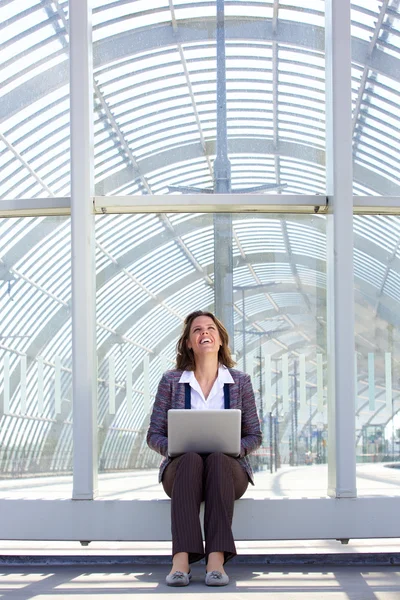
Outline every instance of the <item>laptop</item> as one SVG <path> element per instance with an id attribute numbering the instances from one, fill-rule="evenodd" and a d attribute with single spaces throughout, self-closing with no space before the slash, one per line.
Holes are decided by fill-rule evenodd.
<path id="1" fill-rule="evenodd" d="M 208 454 L 214 452 L 221 452 L 231 456 L 238 457 L 240 453 L 241 435 L 241 409 L 217 409 L 203 410 L 169 409 L 168 414 L 168 455 L 172 458 L 191 451 L 201 454 Z"/>

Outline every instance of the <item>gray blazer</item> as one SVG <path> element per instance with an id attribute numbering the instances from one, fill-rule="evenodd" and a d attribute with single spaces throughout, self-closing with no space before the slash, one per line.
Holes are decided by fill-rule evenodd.
<path id="1" fill-rule="evenodd" d="M 167 413 L 169 409 L 185 409 L 185 387 L 183 383 L 178 383 L 183 371 L 177 370 L 165 372 L 159 384 L 154 404 L 147 436 L 148 446 L 165 457 L 161 464 L 159 474 L 159 481 L 161 482 L 164 470 L 171 461 L 168 457 L 167 422 Z M 247 456 L 261 445 L 262 437 L 251 380 L 249 375 L 234 369 L 229 369 L 235 383 L 230 385 L 230 405 L 232 409 L 240 409 L 242 413 L 242 425 L 241 452 L 238 461 L 248 474 L 250 482 L 254 485 L 252 468 Z"/>

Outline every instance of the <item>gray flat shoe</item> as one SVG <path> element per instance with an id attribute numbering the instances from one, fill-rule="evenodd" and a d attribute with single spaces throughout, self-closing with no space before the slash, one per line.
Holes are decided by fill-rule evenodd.
<path id="1" fill-rule="evenodd" d="M 168 586 L 181 587 L 189 585 L 191 577 L 191 573 L 186 573 L 179 571 L 175 571 L 175 572 L 166 576 L 166 583 Z"/>
<path id="2" fill-rule="evenodd" d="M 212 571 L 207 573 L 206 572 L 205 580 L 205 584 L 208 586 L 224 586 L 228 584 L 229 583 L 229 579 L 228 575 L 221 573 L 223 572 L 217 571 Z"/>

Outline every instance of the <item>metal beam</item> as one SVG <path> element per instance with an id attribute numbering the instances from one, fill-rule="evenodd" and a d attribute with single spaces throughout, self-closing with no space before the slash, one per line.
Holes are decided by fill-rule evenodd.
<path id="1" fill-rule="evenodd" d="M 93 91 L 91 12 L 91 0 L 69 0 L 70 20 L 70 67 L 71 89 L 71 220 L 72 242 L 72 349 L 73 371 L 73 414 L 74 448 L 73 499 L 78 500 L 91 500 L 97 495 L 97 389 L 95 271 L 94 236 L 94 222 L 92 200 L 94 192 L 93 161 Z"/>
<path id="2" fill-rule="evenodd" d="M 256 211 L 263 213 L 271 213 L 271 219 L 274 213 L 282 213 L 287 212 L 298 213 L 297 219 L 301 213 L 323 213 L 327 211 L 326 199 L 321 195 L 288 195 L 270 194 L 255 198 L 247 193 L 234 198 L 219 194 L 217 203 L 209 204 L 204 197 L 190 194 L 183 199 L 174 195 L 156 196 L 151 204 L 140 196 L 134 195 L 130 196 L 94 197 L 94 211 L 103 214 L 107 213 L 168 212 L 198 212 L 209 213 L 230 210 L 231 212 Z M 45 216 L 53 216 L 70 215 L 70 197 L 51 199 L 47 198 L 21 199 L 0 200 L 0 217 Z M 395 196 L 353 196 L 353 203 L 354 214 L 377 214 L 398 215 L 400 211 L 400 195 Z M 358 171 L 357 165 L 354 169 Z"/>
<path id="3" fill-rule="evenodd" d="M 354 301 L 352 191 L 353 182 L 351 132 L 351 60 L 350 5 L 348 0 L 326 0 L 326 99 L 327 121 L 327 190 L 330 202 L 330 213 L 327 218 L 327 319 L 328 401 L 328 495 L 338 498 L 353 498 L 357 496 L 356 482 L 355 427 L 354 370 Z"/>

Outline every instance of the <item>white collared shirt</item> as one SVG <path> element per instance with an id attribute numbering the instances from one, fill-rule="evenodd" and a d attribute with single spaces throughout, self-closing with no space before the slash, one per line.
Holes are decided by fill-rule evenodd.
<path id="1" fill-rule="evenodd" d="M 194 371 L 184 371 L 178 383 L 189 383 L 191 387 L 191 408 L 200 410 L 215 409 L 224 409 L 224 383 L 233 384 L 234 382 L 228 368 L 223 365 L 219 365 L 218 374 L 209 395 L 207 399 L 205 399 L 203 392 L 194 374 Z"/>

